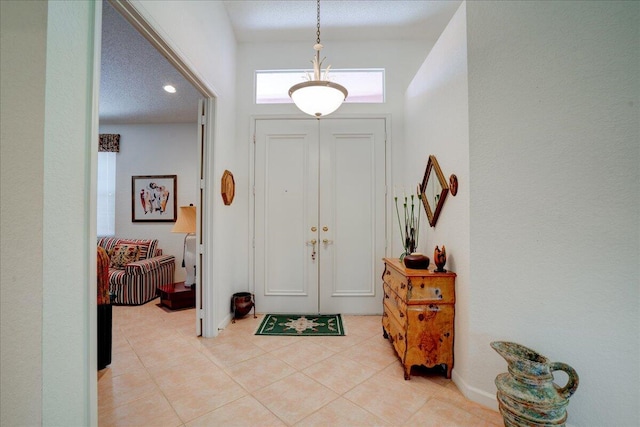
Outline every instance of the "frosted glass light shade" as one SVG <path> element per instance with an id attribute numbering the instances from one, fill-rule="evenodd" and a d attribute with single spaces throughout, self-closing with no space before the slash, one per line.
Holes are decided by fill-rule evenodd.
<path id="1" fill-rule="evenodd" d="M 339 84 L 323 80 L 312 80 L 292 86 L 289 91 L 289 95 L 298 108 L 305 113 L 315 117 L 319 117 L 327 115 L 333 112 L 339 108 L 346 98 L 348 94 L 347 90 Z"/>

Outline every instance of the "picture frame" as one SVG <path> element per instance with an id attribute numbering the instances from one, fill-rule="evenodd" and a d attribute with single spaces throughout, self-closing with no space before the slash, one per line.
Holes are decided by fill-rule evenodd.
<path id="1" fill-rule="evenodd" d="M 430 155 L 422 182 L 419 187 L 419 193 L 431 227 L 435 227 L 449 190 L 449 188 L 435 156 Z"/>
<path id="2" fill-rule="evenodd" d="M 177 175 L 145 175 L 141 176 L 132 176 L 132 222 L 175 222 L 177 218 Z"/>

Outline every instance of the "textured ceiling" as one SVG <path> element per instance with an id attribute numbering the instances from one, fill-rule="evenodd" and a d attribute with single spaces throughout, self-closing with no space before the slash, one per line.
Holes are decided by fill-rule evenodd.
<path id="1" fill-rule="evenodd" d="M 103 6 L 102 53 L 100 100 L 100 124 L 148 123 L 195 123 L 197 115 L 197 100 L 202 96 L 163 56 L 105 0 Z M 322 0 L 321 5 L 321 40 L 424 40 L 428 50 L 433 45 L 460 4 L 462 0 L 442 1 L 408 1 Z M 316 14 L 316 2 L 312 0 L 281 0 L 237 1 L 223 1 L 238 43 L 290 41 L 304 41 L 315 42 Z M 177 89 L 177 94 L 166 93 L 162 88 L 165 84 L 173 84 Z"/>
<path id="2" fill-rule="evenodd" d="M 130 24 L 111 6 L 105 1 L 103 5 L 101 80 L 99 108 L 101 124 L 128 123 L 172 123 L 197 122 L 197 101 L 201 96 L 188 81 Z M 174 85 L 178 91 L 174 94 L 166 93 L 162 88 L 167 84 Z"/>

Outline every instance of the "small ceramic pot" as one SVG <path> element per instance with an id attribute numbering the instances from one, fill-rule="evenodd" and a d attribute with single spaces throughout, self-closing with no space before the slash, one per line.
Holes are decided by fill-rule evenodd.
<path id="1" fill-rule="evenodd" d="M 407 268 L 416 269 L 427 269 L 431 260 L 426 256 L 420 253 L 415 252 L 405 256 L 403 260 L 404 263 Z"/>
<path id="2" fill-rule="evenodd" d="M 246 292 L 241 292 L 233 294 L 231 305 L 231 308 L 234 315 L 234 319 L 243 317 L 250 312 L 255 305 L 253 298 L 253 294 Z"/>

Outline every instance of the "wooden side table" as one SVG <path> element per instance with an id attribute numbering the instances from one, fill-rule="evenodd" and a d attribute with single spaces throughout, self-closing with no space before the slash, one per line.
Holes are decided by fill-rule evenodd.
<path id="1" fill-rule="evenodd" d="M 160 297 L 161 304 L 171 309 L 179 309 L 195 307 L 195 286 L 191 287 L 185 286 L 183 281 L 178 283 L 170 284 L 161 286 L 156 289 L 156 295 Z"/>

